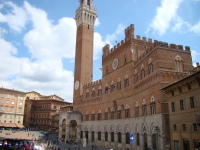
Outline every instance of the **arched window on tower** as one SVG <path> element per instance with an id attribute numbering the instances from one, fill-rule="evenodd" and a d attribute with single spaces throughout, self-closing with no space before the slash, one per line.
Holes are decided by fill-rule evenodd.
<path id="1" fill-rule="evenodd" d="M 147 100 L 143 99 L 142 104 L 142 116 L 146 116 L 147 114 L 147 108 L 146 101 Z"/>
<path id="2" fill-rule="evenodd" d="M 93 143 L 94 141 L 94 131 L 92 131 L 91 140 Z"/>
<path id="3" fill-rule="evenodd" d="M 111 82 L 110 92 L 112 92 L 110 93 L 114 92 L 115 87 L 114 82 Z"/>
<path id="4" fill-rule="evenodd" d="M 114 132 L 111 132 L 111 142 L 114 142 Z"/>
<path id="5" fill-rule="evenodd" d="M 150 57 L 148 61 L 148 66 L 149 74 L 152 74 L 153 72 L 153 66 L 152 59 Z"/>
<path id="6" fill-rule="evenodd" d="M 98 112 L 98 120 L 102 120 L 102 114 L 100 109 Z"/>
<path id="7" fill-rule="evenodd" d="M 155 98 L 152 96 L 150 100 L 151 114 L 153 114 L 151 115 L 156 114 L 156 107 Z"/>
<path id="8" fill-rule="evenodd" d="M 127 75 L 126 74 L 124 82 L 124 86 L 125 88 L 129 87 L 129 79 Z"/>
<path id="9" fill-rule="evenodd" d="M 117 119 L 121 119 L 121 107 L 119 105 L 117 113 Z"/>
<path id="10" fill-rule="evenodd" d="M 183 72 L 183 63 L 182 59 L 178 54 L 175 58 L 175 70 L 178 72 Z"/>
<path id="11" fill-rule="evenodd" d="M 130 112 L 129 105 L 126 105 L 125 110 L 125 118 L 130 118 Z"/>
<path id="12" fill-rule="evenodd" d="M 105 141 L 108 141 L 108 132 L 105 132 Z"/>
<path id="13" fill-rule="evenodd" d="M 120 90 L 121 88 L 121 82 L 120 77 L 117 82 L 117 90 Z"/>
<path id="14" fill-rule="evenodd" d="M 126 133 L 126 144 L 130 144 L 130 133 Z"/>
<path id="15" fill-rule="evenodd" d="M 98 141 L 101 141 L 101 132 L 99 130 L 98 135 Z"/>
<path id="16" fill-rule="evenodd" d="M 121 134 L 121 132 L 118 132 L 118 143 L 122 143 Z"/>
<path id="17" fill-rule="evenodd" d="M 128 63 L 127 62 L 127 57 L 128 56 L 124 55 L 124 64 Z"/>
<path id="18" fill-rule="evenodd" d="M 104 120 L 108 120 L 108 107 L 105 111 L 105 115 L 104 113 L 105 117 L 104 115 Z"/>
<path id="19" fill-rule="evenodd" d="M 91 6 L 90 5 L 90 0 L 87 0 L 87 5 Z"/>
<path id="20" fill-rule="evenodd" d="M 96 94 L 94 87 L 92 90 L 92 97 L 95 97 L 95 92 Z"/>
<path id="21" fill-rule="evenodd" d="M 106 70 L 105 74 L 107 75 L 108 73 L 108 67 L 106 65 L 106 69 L 105 72 Z"/>

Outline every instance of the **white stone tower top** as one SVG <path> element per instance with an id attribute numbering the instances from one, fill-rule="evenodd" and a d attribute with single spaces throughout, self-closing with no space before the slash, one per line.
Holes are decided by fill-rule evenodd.
<path id="1" fill-rule="evenodd" d="M 85 23 L 89 25 L 94 26 L 95 21 L 97 16 L 96 13 L 96 9 L 93 8 L 93 0 L 80 0 L 80 6 L 76 11 L 76 16 L 75 18 L 77 26 L 77 28 L 80 24 Z"/>

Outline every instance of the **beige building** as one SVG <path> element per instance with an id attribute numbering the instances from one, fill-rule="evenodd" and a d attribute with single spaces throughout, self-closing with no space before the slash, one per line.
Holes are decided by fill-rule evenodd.
<path id="1" fill-rule="evenodd" d="M 102 50 L 102 79 L 93 82 L 93 43 L 94 25 L 96 17 L 96 9 L 93 8 L 93 0 L 81 0 L 79 8 L 77 9 L 75 18 L 77 26 L 76 51 L 74 77 L 74 94 L 73 101 L 74 111 L 61 114 L 60 119 L 59 138 L 65 141 L 71 139 L 84 141 L 85 138 L 88 143 L 115 149 L 123 149 L 127 148 L 132 149 L 143 150 L 149 148 L 153 150 L 165 150 L 170 148 L 169 119 L 167 97 L 160 89 L 187 76 L 189 71 L 193 70 L 190 47 L 186 46 L 184 49 L 182 45 L 170 44 L 165 42 L 149 39 L 135 35 L 135 26 L 132 24 L 125 29 L 125 38 L 111 49 L 109 45 L 105 45 Z M 134 138 L 134 143 L 130 142 L 130 136 Z"/>
<path id="2" fill-rule="evenodd" d="M 1 127 L 10 127 L 19 128 L 23 127 L 24 112 L 25 98 L 25 93 L 23 92 L 12 89 L 0 88 L 0 124 Z"/>
<path id="3" fill-rule="evenodd" d="M 171 147 L 171 150 L 193 150 L 196 148 L 200 148 L 200 73 L 199 66 L 200 68 L 199 64 L 195 71 L 198 71 L 170 85 L 162 89 L 167 95 L 168 97 L 169 116 L 170 122 Z"/>

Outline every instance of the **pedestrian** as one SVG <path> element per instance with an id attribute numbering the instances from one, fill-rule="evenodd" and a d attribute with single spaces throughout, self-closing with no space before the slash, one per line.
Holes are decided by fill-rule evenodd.
<path id="1" fill-rule="evenodd" d="M 92 150 L 93 150 L 94 146 L 93 144 L 92 146 Z"/>
<path id="2" fill-rule="evenodd" d="M 74 148 L 76 150 L 76 145 L 75 143 Z"/>

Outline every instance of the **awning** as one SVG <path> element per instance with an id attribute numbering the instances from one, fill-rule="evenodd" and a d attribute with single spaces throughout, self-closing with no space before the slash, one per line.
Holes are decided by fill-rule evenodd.
<path id="1" fill-rule="evenodd" d="M 21 124 L 17 124 L 15 125 L 19 128 L 23 128 L 25 127 Z"/>
<path id="2" fill-rule="evenodd" d="M 18 127 L 13 123 L 2 123 L 4 127 Z"/>

